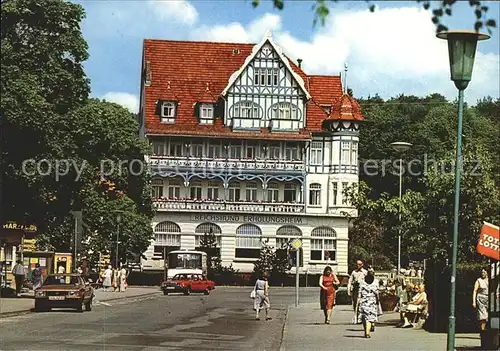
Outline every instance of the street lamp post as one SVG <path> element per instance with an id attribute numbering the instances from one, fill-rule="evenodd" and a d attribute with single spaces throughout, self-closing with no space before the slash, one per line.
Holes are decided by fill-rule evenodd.
<path id="1" fill-rule="evenodd" d="M 453 351 L 455 346 L 455 299 L 456 277 L 457 252 L 458 240 L 459 203 L 460 191 L 460 175 L 462 164 L 462 128 L 464 96 L 464 91 L 471 80 L 477 44 L 477 41 L 489 39 L 489 36 L 475 31 L 450 31 L 437 33 L 437 38 L 447 40 L 448 47 L 451 78 L 458 90 L 458 120 L 455 171 L 455 188 L 454 211 L 453 237 L 452 256 L 452 269 L 450 282 L 451 286 L 450 301 L 450 310 L 447 343 L 447 351 Z"/>
<path id="2" fill-rule="evenodd" d="M 119 236 L 120 228 L 121 216 L 119 213 L 117 216 L 117 225 L 116 244 L 116 249 L 115 266 L 117 270 L 119 268 L 118 263 L 119 265 Z"/>
<path id="3" fill-rule="evenodd" d="M 399 167 L 400 167 L 399 178 L 399 210 L 398 219 L 399 223 L 398 236 L 398 275 L 401 270 L 401 213 L 402 191 L 403 172 L 402 157 L 403 153 L 408 150 L 412 147 L 412 143 L 402 142 L 394 142 L 389 145 L 400 154 Z"/>

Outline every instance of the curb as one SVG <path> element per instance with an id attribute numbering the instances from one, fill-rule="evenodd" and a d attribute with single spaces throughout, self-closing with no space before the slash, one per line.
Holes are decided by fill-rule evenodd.
<path id="1" fill-rule="evenodd" d="M 286 310 L 284 322 L 281 335 L 280 347 L 280 351 L 286 351 L 286 349 L 283 344 L 283 342 L 285 338 L 286 331 L 286 327 L 288 322 L 288 317 L 291 306 L 289 305 Z"/>
<path id="2" fill-rule="evenodd" d="M 31 309 L 8 312 L 0 312 L 0 319 L 11 317 L 24 315 L 33 313 L 34 312 L 34 308 L 29 308 Z M 147 296 L 154 295 L 160 292 L 155 290 L 155 291 L 147 293 L 131 296 L 127 296 L 112 298 L 100 301 L 96 300 L 96 302 L 104 302 L 122 300 L 126 300 L 134 298 L 139 298 Z"/>

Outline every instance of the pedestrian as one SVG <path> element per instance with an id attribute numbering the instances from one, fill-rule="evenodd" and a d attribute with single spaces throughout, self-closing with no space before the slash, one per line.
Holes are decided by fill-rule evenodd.
<path id="1" fill-rule="evenodd" d="M 17 260 L 16 264 L 13 268 L 12 273 L 14 275 L 16 288 L 16 295 L 17 297 L 21 297 L 21 290 L 24 282 L 25 276 L 25 269 L 22 260 Z"/>
<path id="2" fill-rule="evenodd" d="M 125 291 L 126 287 L 127 271 L 125 266 L 122 266 L 121 270 L 120 271 L 120 291 L 123 292 Z"/>
<path id="3" fill-rule="evenodd" d="M 366 338 L 371 338 L 370 332 L 374 330 L 374 326 L 378 319 L 379 309 L 379 299 L 378 290 L 376 284 L 373 284 L 374 280 L 374 276 L 372 273 L 368 273 L 365 278 L 363 282 L 360 283 L 357 302 L 357 308 L 361 316 Z"/>
<path id="4" fill-rule="evenodd" d="M 335 304 L 335 294 L 336 290 L 333 284 L 340 285 L 340 283 L 337 277 L 333 272 L 330 266 L 326 266 L 324 271 L 319 280 L 320 292 L 320 306 L 324 313 L 325 320 L 324 321 L 325 324 L 330 324 L 332 311 L 333 307 Z"/>
<path id="5" fill-rule="evenodd" d="M 120 272 L 118 268 L 118 267 L 114 268 L 113 269 L 112 279 L 113 291 L 116 292 L 118 288 L 119 291 L 119 286 Z"/>
<path id="6" fill-rule="evenodd" d="M 35 264 L 35 268 L 32 272 L 33 291 L 34 291 L 40 288 L 42 284 L 43 281 L 42 276 L 42 272 L 40 268 L 40 264 L 38 263 Z"/>
<path id="7" fill-rule="evenodd" d="M 265 307 L 266 316 L 266 320 L 270 320 L 272 319 L 269 314 L 270 307 L 269 292 L 268 276 L 267 272 L 264 272 L 261 277 L 257 279 L 254 289 L 255 291 L 254 308 L 256 312 L 255 320 L 260 320 L 259 314 L 261 309 Z"/>
<path id="8" fill-rule="evenodd" d="M 111 265 L 108 265 L 107 269 L 104 271 L 103 276 L 103 285 L 104 291 L 108 291 L 112 284 L 112 274 L 113 274 Z"/>
<path id="9" fill-rule="evenodd" d="M 476 281 L 474 285 L 473 296 L 473 303 L 472 305 L 474 309 L 477 309 L 477 317 L 480 324 L 481 331 L 486 329 L 486 323 L 488 319 L 488 287 L 489 289 L 488 274 L 484 268 L 481 272 L 481 276 Z"/>
<path id="10" fill-rule="evenodd" d="M 355 315 L 353 319 L 355 324 L 360 324 L 357 311 L 357 302 L 360 284 L 364 281 L 364 279 L 367 274 L 367 270 L 363 268 L 364 264 L 363 260 L 357 260 L 356 264 L 356 268 L 351 274 L 348 283 L 347 289 L 348 295 L 352 297 L 352 304 Z"/>

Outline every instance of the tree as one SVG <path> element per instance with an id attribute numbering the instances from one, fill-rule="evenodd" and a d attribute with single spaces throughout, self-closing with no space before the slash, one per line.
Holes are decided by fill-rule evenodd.
<path id="1" fill-rule="evenodd" d="M 276 256 L 276 253 L 273 247 L 269 245 L 265 242 L 263 242 L 260 251 L 259 259 L 254 263 L 253 279 L 256 279 L 266 272 L 269 274 L 271 274 Z"/>
<path id="2" fill-rule="evenodd" d="M 220 271 L 221 267 L 221 263 L 220 252 L 218 248 L 216 235 L 210 227 L 210 231 L 205 233 L 201 239 L 200 244 L 200 250 L 207 254 L 207 267 L 208 279 L 214 279 L 214 271 Z"/>
<path id="3" fill-rule="evenodd" d="M 87 103 L 68 114 L 67 149 L 64 154 L 72 155 L 70 159 L 73 169 L 66 174 L 60 175 L 60 182 L 71 188 L 71 198 L 56 198 L 52 202 L 58 206 L 59 211 L 57 216 L 49 217 L 45 222 L 45 229 L 39 236 L 39 241 L 57 250 L 67 250 L 71 242 L 71 216 L 68 210 L 77 208 L 83 210 L 83 218 L 87 226 L 84 249 L 96 253 L 107 251 L 116 253 L 117 213 L 121 215 L 119 238 L 119 254 L 120 261 L 132 259 L 146 250 L 152 237 L 150 222 L 153 215 L 150 192 L 150 179 L 145 166 L 144 155 L 150 151 L 148 145 L 137 138 L 139 126 L 131 113 L 119 105 L 90 98 Z"/>
<path id="4" fill-rule="evenodd" d="M 449 29 L 441 23 L 441 19 L 445 16 L 452 16 L 453 5 L 458 1 L 456 0 L 442 0 L 438 1 L 422 0 L 414 0 L 418 3 L 422 3 L 423 8 L 426 10 L 431 10 L 433 15 L 432 21 L 436 26 L 436 32 L 445 31 Z M 474 24 L 475 29 L 478 30 L 485 27 L 491 34 L 491 28 L 496 28 L 496 21 L 491 18 L 487 18 L 487 14 L 489 7 L 485 5 L 486 1 L 481 1 L 473 0 L 468 3 L 473 9 L 476 20 Z M 317 0 L 313 7 L 315 15 L 313 22 L 315 26 L 318 20 L 324 25 L 326 20 L 330 13 L 329 2 L 338 2 L 338 0 Z M 284 9 L 285 0 L 272 0 L 274 7 L 280 10 Z M 375 12 L 376 7 L 371 0 L 365 0 L 369 5 L 370 12 Z M 252 0 L 252 5 L 254 8 L 259 6 L 262 0 Z M 436 6 L 431 8 L 431 4 L 436 4 Z"/>
<path id="5" fill-rule="evenodd" d="M 84 16 L 83 8 L 79 5 L 63 1 L 10 0 L 2 1 L 1 22 L 1 92 L 0 113 L 2 117 L 2 154 L 0 158 L 0 167 L 4 172 L 3 185 L 3 195 L 0 211 L 4 217 L 12 220 L 34 222 L 38 224 L 39 229 L 44 229 L 46 219 L 59 214 L 58 205 L 53 202 L 54 197 L 68 200 L 74 193 L 68 184 L 62 184 L 52 177 L 37 174 L 29 175 L 23 171 L 23 161 L 33 159 L 38 161 L 49 160 L 45 164 L 55 165 L 55 161 L 66 157 L 63 151 L 68 140 L 64 126 L 68 124 L 65 118 L 67 112 L 86 102 L 90 89 L 89 82 L 84 72 L 82 63 L 88 58 L 87 46 L 80 29 L 80 23 Z"/>

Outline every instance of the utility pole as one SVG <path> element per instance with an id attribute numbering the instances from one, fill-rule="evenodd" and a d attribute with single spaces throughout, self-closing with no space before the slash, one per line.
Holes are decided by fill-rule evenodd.
<path id="1" fill-rule="evenodd" d="M 119 261 L 119 236 L 120 228 L 121 216 L 119 213 L 117 216 L 117 227 L 116 242 L 115 267 L 116 269 L 120 268 L 118 267 Z"/>

